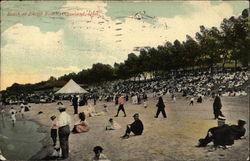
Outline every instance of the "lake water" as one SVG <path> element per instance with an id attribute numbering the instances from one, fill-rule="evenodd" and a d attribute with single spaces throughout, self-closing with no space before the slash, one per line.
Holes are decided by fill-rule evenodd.
<path id="1" fill-rule="evenodd" d="M 46 135 L 45 133 L 41 133 L 37 132 L 39 125 L 36 123 L 32 121 L 18 120 L 15 125 L 15 127 L 12 127 L 12 123 L 9 117 L 4 117 L 4 122 L 2 117 L 0 117 L 0 148 L 2 152 L 4 157 L 9 160 L 27 160 L 29 159 L 37 153 L 42 148 L 42 144 L 40 142 Z"/>

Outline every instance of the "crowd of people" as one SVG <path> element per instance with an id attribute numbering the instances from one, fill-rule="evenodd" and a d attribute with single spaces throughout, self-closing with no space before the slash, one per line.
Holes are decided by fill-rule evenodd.
<path id="1" fill-rule="evenodd" d="M 224 96 L 234 96 L 247 95 L 243 85 L 248 81 L 249 73 L 244 71 L 230 72 L 220 72 L 212 73 L 208 71 L 206 72 L 188 72 L 184 73 L 172 74 L 168 75 L 168 77 L 158 77 L 148 80 L 134 81 L 128 80 L 130 81 L 119 82 L 115 84 L 114 83 L 109 86 L 107 85 L 102 88 L 97 88 L 93 91 L 97 91 L 100 100 L 104 99 L 108 102 L 114 100 L 117 95 L 118 94 L 122 93 L 126 94 L 126 97 L 131 96 L 131 97 L 136 96 L 138 97 L 138 102 L 146 97 L 147 97 L 147 93 L 153 93 L 154 96 L 166 94 L 182 93 L 184 97 L 185 96 L 211 96 L 217 93 Z"/>
<path id="2" fill-rule="evenodd" d="M 87 132 L 91 129 L 86 120 L 86 116 L 104 116 L 106 111 L 97 113 L 91 106 L 88 106 L 88 100 L 92 98 L 95 106 L 97 101 L 112 102 L 118 106 L 117 112 L 114 117 L 118 117 L 121 110 L 124 115 L 122 116 L 126 117 L 125 103 L 130 100 L 132 104 L 139 104 L 143 103 L 143 107 L 147 109 L 147 103 L 148 95 L 152 93 L 152 97 L 158 97 L 158 101 L 156 105 L 157 109 L 156 113 L 154 117 L 158 118 L 160 113 L 162 113 L 163 117 L 167 118 L 166 108 L 162 96 L 167 94 L 172 97 L 172 101 L 176 101 L 176 93 L 181 93 L 183 97 L 189 97 L 190 101 L 189 105 L 194 105 L 195 97 L 197 97 L 197 103 L 202 103 L 204 96 L 212 96 L 214 100 L 213 106 L 214 118 L 218 120 L 218 127 L 211 128 L 209 129 L 205 138 L 199 139 L 198 147 L 205 147 L 208 143 L 213 142 L 215 147 L 221 146 L 232 145 L 234 141 L 242 138 L 245 134 L 245 130 L 244 125 L 247 123 L 243 120 L 239 120 L 237 125 L 230 125 L 225 124 L 225 117 L 221 111 L 222 105 L 220 97 L 226 95 L 231 96 L 246 95 L 243 85 L 248 81 L 248 73 L 242 71 L 233 73 L 227 72 L 220 72 L 212 74 L 208 72 L 182 73 L 169 75 L 167 78 L 157 78 L 145 81 L 127 81 L 116 83 L 112 83 L 111 86 L 99 87 L 94 90 L 95 92 L 86 96 L 78 96 L 74 95 L 71 100 L 74 111 L 74 114 L 78 115 L 79 119 L 72 128 L 72 121 L 71 116 L 66 111 L 67 108 L 62 103 L 58 103 L 58 109 L 60 113 L 58 118 L 54 115 L 50 117 L 51 121 L 51 136 L 54 148 L 56 146 L 58 136 L 60 145 L 61 153 L 60 158 L 65 159 L 69 157 L 69 135 L 72 133 L 82 133 Z M 139 117 L 139 113 L 133 114 L 134 122 L 126 126 L 125 134 L 120 138 L 127 139 L 130 137 L 131 132 L 135 135 L 142 135 L 145 127 Z M 93 150 L 95 154 L 93 161 L 103 159 L 108 160 L 106 156 L 102 153 L 103 148 L 97 145 Z M 122 128 L 113 118 L 110 118 L 104 130 L 116 130 Z M 9 111 L 13 126 L 15 126 L 17 112 L 13 107 Z M 27 107 L 22 104 L 20 108 L 20 113 L 22 118 L 25 118 L 24 112 Z M 85 111 L 78 113 L 78 107 L 83 105 L 87 106 Z M 104 109 L 107 110 L 106 106 L 104 103 Z M 58 151 L 57 147 L 54 151 Z"/>

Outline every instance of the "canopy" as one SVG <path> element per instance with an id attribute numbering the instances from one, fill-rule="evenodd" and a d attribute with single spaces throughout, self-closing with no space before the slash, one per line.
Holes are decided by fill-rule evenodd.
<path id="1" fill-rule="evenodd" d="M 64 85 L 64 87 L 63 87 L 54 94 L 79 94 L 88 93 L 85 89 L 81 88 L 75 81 L 71 79 L 71 80 Z"/>

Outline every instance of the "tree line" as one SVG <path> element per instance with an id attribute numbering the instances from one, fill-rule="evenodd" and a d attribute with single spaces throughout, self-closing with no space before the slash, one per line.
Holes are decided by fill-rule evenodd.
<path id="1" fill-rule="evenodd" d="M 70 73 L 60 77 L 57 79 L 51 76 L 48 81 L 44 81 L 34 84 L 21 85 L 16 83 L 6 89 L 11 93 L 21 93 L 30 92 L 37 90 L 47 89 L 58 86 L 59 87 L 63 85 L 71 79 L 75 80 L 77 83 L 91 85 L 99 85 L 102 83 L 119 79 L 126 79 L 143 75 L 146 73 L 150 73 L 154 75 L 171 71 L 190 70 L 197 70 L 206 69 L 213 70 L 214 67 L 219 66 L 223 69 L 229 64 L 233 63 L 235 69 L 239 66 L 248 68 L 249 66 L 250 41 L 249 28 L 249 10 L 245 8 L 240 16 L 236 17 L 233 16 L 228 19 L 224 18 L 219 27 L 206 28 L 205 26 L 200 26 L 200 31 L 197 32 L 194 38 L 186 34 L 186 41 L 181 42 L 177 39 L 172 43 L 167 41 L 166 43 L 157 47 L 146 47 L 141 49 L 138 55 L 134 53 L 130 53 L 125 61 L 121 63 L 115 63 L 113 67 L 111 65 L 99 63 L 93 64 L 90 69 L 84 69 L 78 73 Z"/>

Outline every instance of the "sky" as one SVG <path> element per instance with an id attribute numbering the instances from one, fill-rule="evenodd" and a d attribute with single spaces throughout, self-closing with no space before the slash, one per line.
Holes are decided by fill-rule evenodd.
<path id="1" fill-rule="evenodd" d="M 1 75 L 0 90 L 3 90 L 15 83 L 23 84 L 30 83 L 35 83 L 46 80 L 51 76 L 58 77 L 71 72 L 77 73 L 83 69 L 91 68 L 93 64 L 98 62 L 111 65 L 123 62 L 129 53 L 139 54 L 136 49 L 147 46 L 152 47 L 163 45 L 168 41 L 172 42 L 176 40 L 185 41 L 187 35 L 194 37 L 195 33 L 199 31 L 199 26 L 203 25 L 208 28 L 215 26 L 219 27 L 221 22 L 224 18 L 228 18 L 240 15 L 243 9 L 248 8 L 249 4 L 248 1 L 149 1 L 145 2 L 139 1 L 132 2 L 106 1 L 44 1 L 1 1 Z"/>

